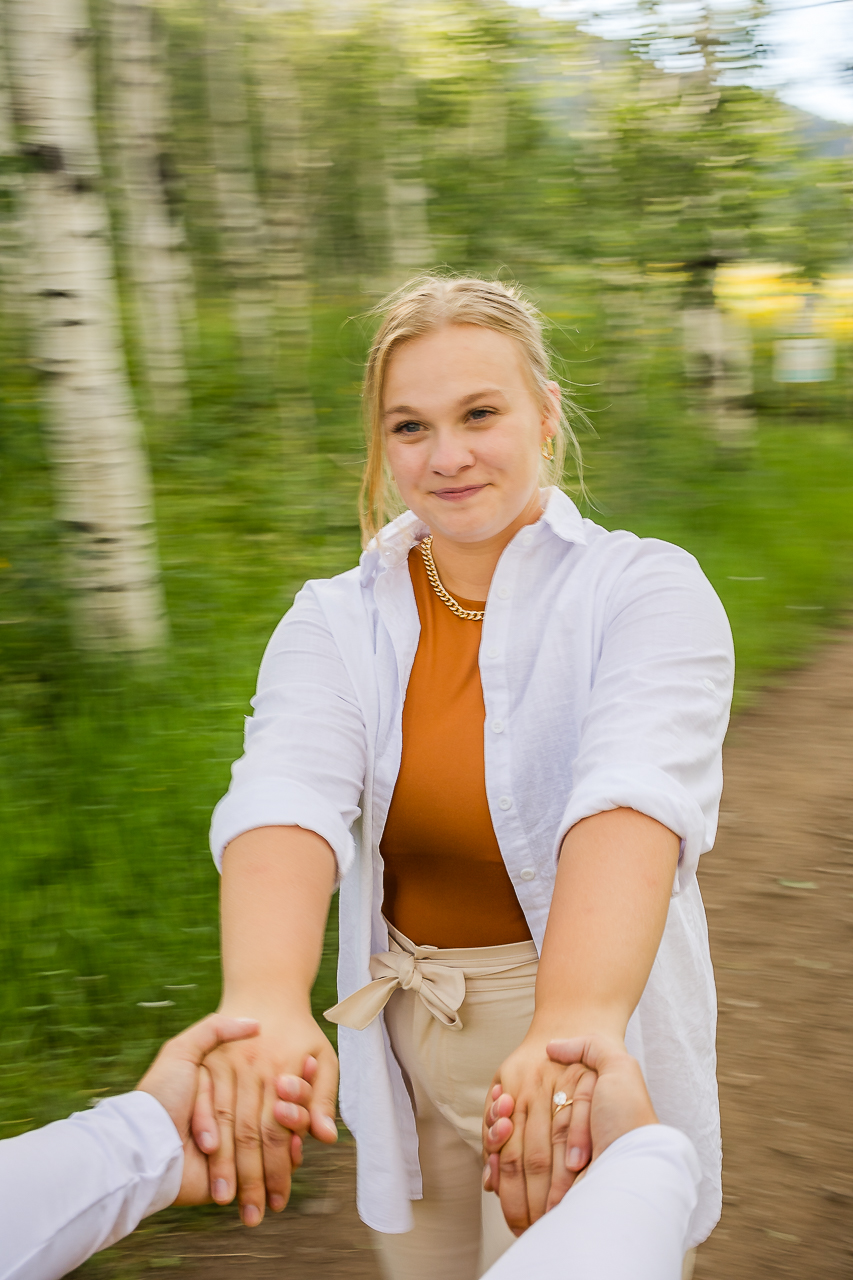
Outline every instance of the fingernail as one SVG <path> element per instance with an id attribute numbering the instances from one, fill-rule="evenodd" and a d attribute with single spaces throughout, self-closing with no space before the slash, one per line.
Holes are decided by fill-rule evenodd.
<path id="1" fill-rule="evenodd" d="M 255 1205 L 247 1204 L 242 1207 L 242 1217 L 244 1224 L 248 1227 L 253 1227 L 258 1225 L 261 1219 L 261 1215 L 259 1210 Z"/>
<path id="2" fill-rule="evenodd" d="M 489 1190 L 490 1173 L 490 1169 L 488 1165 L 486 1165 L 483 1170 L 483 1181 L 484 1189 Z"/>
<path id="3" fill-rule="evenodd" d="M 330 1135 L 337 1137 L 337 1127 L 334 1121 L 329 1117 L 323 1117 L 321 1121 L 321 1127 L 327 1131 Z"/>
<path id="4" fill-rule="evenodd" d="M 230 1197 L 228 1181 L 221 1179 L 215 1179 L 212 1185 L 212 1195 L 215 1201 L 220 1202 L 227 1202 Z"/>
<path id="5" fill-rule="evenodd" d="M 285 1201 L 282 1195 L 276 1193 L 269 1196 L 269 1204 L 271 1209 L 276 1212 L 279 1212 L 285 1208 Z"/>
<path id="6" fill-rule="evenodd" d="M 583 1157 L 583 1151 L 579 1148 L 575 1147 L 571 1149 L 568 1162 L 571 1167 L 578 1167 L 582 1163 Z"/>
<path id="7" fill-rule="evenodd" d="M 208 1132 L 205 1132 L 200 1135 L 200 1144 L 205 1151 L 212 1151 L 215 1146 L 215 1140 L 212 1134 Z"/>

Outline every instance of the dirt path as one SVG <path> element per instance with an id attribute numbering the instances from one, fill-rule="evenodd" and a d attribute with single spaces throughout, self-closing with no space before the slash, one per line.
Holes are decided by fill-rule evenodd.
<path id="1" fill-rule="evenodd" d="M 695 1280 L 848 1279 L 853 1275 L 853 765 L 853 632 L 828 644 L 810 667 L 796 674 L 733 725 L 726 748 L 726 783 L 718 844 L 701 869 L 720 998 L 719 1065 L 725 1148 L 725 1205 L 721 1224 L 699 1253 Z M 177 1266 L 188 1280 L 379 1280 L 367 1233 L 354 1209 L 354 1150 L 348 1142 L 331 1153 L 313 1151 L 299 1204 L 250 1233 L 221 1211 L 195 1219 L 185 1212 L 152 1221 L 106 1258 L 89 1264 L 84 1272 L 112 1277 L 151 1276 L 162 1267 Z"/>

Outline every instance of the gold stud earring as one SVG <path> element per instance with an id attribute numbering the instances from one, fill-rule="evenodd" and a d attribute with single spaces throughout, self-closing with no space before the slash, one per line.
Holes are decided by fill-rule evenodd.
<path id="1" fill-rule="evenodd" d="M 552 461 L 556 455 L 553 446 L 553 435 L 550 436 L 546 437 L 541 447 L 541 453 L 543 458 L 547 461 Z"/>

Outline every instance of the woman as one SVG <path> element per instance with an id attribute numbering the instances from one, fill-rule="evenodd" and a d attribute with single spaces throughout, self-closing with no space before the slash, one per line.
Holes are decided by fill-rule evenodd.
<path id="1" fill-rule="evenodd" d="M 547 1042 L 577 1035 L 617 1035 L 640 1058 L 660 1120 L 686 1131 L 697 1147 L 704 1174 L 690 1244 L 705 1238 L 718 1217 L 720 1160 L 714 1057 L 715 1002 L 706 926 L 694 868 L 714 839 L 733 666 L 729 627 L 718 600 L 692 557 L 672 545 L 599 528 L 544 479 L 558 476 L 568 433 L 535 311 L 512 289 L 485 281 L 427 278 L 391 302 L 370 354 L 364 394 L 370 423 L 366 491 L 368 545 L 358 569 L 305 586 L 271 640 L 262 664 L 243 756 L 213 819 L 212 847 L 222 862 L 223 1012 L 256 1017 L 263 1029 L 257 1041 L 218 1049 L 207 1060 L 217 1112 L 235 1118 L 211 1164 L 215 1199 L 239 1198 L 245 1223 L 286 1202 L 289 1169 L 270 1122 L 275 1074 L 298 1071 L 308 1053 L 318 1058 L 314 1136 L 334 1141 L 335 1058 L 309 1006 L 330 895 L 340 881 L 339 1032 L 342 1116 L 358 1141 L 360 1215 L 375 1230 L 385 1273 L 394 1280 L 467 1280 L 481 1274 L 521 1231 L 557 1201 L 589 1158 L 588 1106 L 570 1104 L 584 1068 L 549 1061 Z M 514 1100 L 512 1136 L 501 1153 L 500 1199 L 481 1196 L 481 1121 L 491 1085 Z M 407 510 L 381 528 L 394 487 Z M 203 1131 L 207 1104 L 199 1103 L 195 1132 Z"/>

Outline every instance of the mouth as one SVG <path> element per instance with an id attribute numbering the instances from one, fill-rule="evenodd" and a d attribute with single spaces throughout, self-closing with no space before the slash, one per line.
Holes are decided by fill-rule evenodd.
<path id="1" fill-rule="evenodd" d="M 457 487 L 449 487 L 432 491 L 434 496 L 444 501 L 457 502 L 473 496 L 483 490 L 487 486 L 484 484 L 477 485 L 469 485 Z"/>

